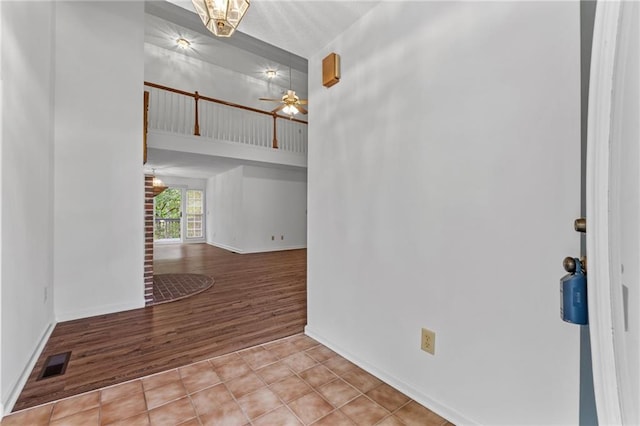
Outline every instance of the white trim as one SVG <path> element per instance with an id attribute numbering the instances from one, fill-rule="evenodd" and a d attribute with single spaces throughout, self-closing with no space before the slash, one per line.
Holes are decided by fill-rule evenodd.
<path id="1" fill-rule="evenodd" d="M 196 239 L 189 239 L 185 240 L 182 244 L 201 244 L 206 243 L 206 239 L 204 238 L 200 238 Z"/>
<path id="2" fill-rule="evenodd" d="M 3 172 L 2 168 L 3 146 L 3 135 L 4 131 L 3 122 L 3 106 L 4 102 L 3 91 L 3 84 L 2 49 L 2 32 L 0 28 L 0 188 L 2 188 L 2 176 Z M 3 261 L 2 252 L 2 244 L 0 244 L 0 318 L 2 318 L 2 289 L 3 285 L 2 276 L 2 265 Z M 2 327 L 0 327 L 0 396 L 2 389 L 2 354 L 4 348 L 2 344 Z M 2 225 L 2 208 L 0 208 L 0 241 L 2 241 L 2 236 L 3 232 Z M 2 420 L 4 409 L 4 405 L 0 397 L 0 421 Z M 2 6 L 0 3 L 0 27 L 2 24 Z M 0 194 L 0 205 L 2 202 L 2 194 Z"/>
<path id="3" fill-rule="evenodd" d="M 470 425 L 479 423 L 471 420 L 455 410 L 429 397 L 403 381 L 377 368 L 355 356 L 337 345 L 326 339 L 307 325 L 305 328 L 305 334 L 337 353 L 341 356 L 355 364 L 359 367 L 393 387 L 440 416 L 457 425 Z"/>
<path id="4" fill-rule="evenodd" d="M 51 322 L 47 327 L 45 331 L 42 335 L 36 347 L 18 380 L 9 392 L 6 401 L 1 401 L 0 404 L 1 414 L 6 415 L 10 414 L 35 365 L 43 351 L 54 329 L 56 324 L 55 322 Z"/>
<path id="5" fill-rule="evenodd" d="M 239 249 L 235 247 L 220 243 L 206 241 L 207 244 L 233 252 L 243 254 L 242 250 Z"/>
<path id="6" fill-rule="evenodd" d="M 206 240 L 206 190 L 201 188 L 192 188 L 188 187 L 182 190 L 182 212 L 181 216 L 182 236 L 183 243 L 196 242 L 202 242 Z M 188 208 L 188 191 L 199 191 L 201 194 L 201 203 L 202 211 L 201 215 L 202 235 L 199 237 L 187 237 L 188 229 L 188 219 L 189 213 L 187 212 Z"/>
<path id="7" fill-rule="evenodd" d="M 595 19 L 590 79 L 587 148 L 587 217 L 589 221 L 589 231 L 586 235 L 589 264 L 589 281 L 588 292 L 589 316 L 595 396 L 599 425 L 621 424 L 621 410 L 614 350 L 612 308 L 610 273 L 609 208 L 609 150 L 610 122 L 613 76 L 620 8 L 620 2 L 598 2 Z"/>
<path id="8" fill-rule="evenodd" d="M 284 251 L 301 249 L 305 249 L 308 247 L 305 245 L 300 245 L 282 246 L 274 247 L 254 248 L 247 250 L 243 250 L 235 247 L 220 243 L 207 241 L 206 244 L 213 246 L 240 254 L 246 254 L 259 253 L 279 251 Z"/>
<path id="9" fill-rule="evenodd" d="M 175 238 L 171 239 L 168 239 L 154 240 L 153 244 L 156 245 L 165 245 L 178 244 L 182 244 L 182 243 L 181 239 Z"/>
<path id="10" fill-rule="evenodd" d="M 308 247 L 305 245 L 291 245 L 289 246 L 268 247 L 258 248 L 254 248 L 247 250 L 242 251 L 243 254 L 257 253 L 292 250 L 303 249 Z"/>

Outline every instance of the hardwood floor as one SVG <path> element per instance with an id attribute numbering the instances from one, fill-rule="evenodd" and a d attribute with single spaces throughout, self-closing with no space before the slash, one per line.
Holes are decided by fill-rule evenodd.
<path id="1" fill-rule="evenodd" d="M 140 309 L 61 323 L 57 324 L 14 408 L 15 411 L 173 368 L 302 332 L 306 321 L 306 250 L 298 250 L 253 254 L 236 254 L 204 244 L 156 246 L 153 273 L 195 273 L 213 276 L 215 283 L 212 287 L 197 295 L 174 302 Z M 65 375 L 35 381 L 48 355 L 73 351 Z"/>

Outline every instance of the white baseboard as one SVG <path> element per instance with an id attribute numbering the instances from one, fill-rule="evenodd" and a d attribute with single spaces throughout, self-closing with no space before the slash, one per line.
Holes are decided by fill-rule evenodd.
<path id="1" fill-rule="evenodd" d="M 41 337 L 37 345 L 28 362 L 15 385 L 9 390 L 7 399 L 0 402 L 0 407 L 2 416 L 9 414 L 12 410 L 36 363 L 38 359 L 43 351 L 48 340 L 55 327 L 56 323 L 52 322 L 48 326 Z"/>
<path id="2" fill-rule="evenodd" d="M 200 239 L 186 239 L 182 240 L 178 239 L 162 240 L 154 241 L 154 245 L 162 246 L 163 245 L 167 245 L 188 244 L 196 244 L 205 243 L 206 241 L 203 237 L 202 239 L 198 238 Z"/>
<path id="3" fill-rule="evenodd" d="M 306 245 L 293 245 L 289 246 L 267 247 L 257 248 L 253 248 L 248 250 L 244 250 L 243 253 L 260 253 L 264 252 L 283 251 L 291 250 L 302 249 L 306 248 Z"/>
<path id="4" fill-rule="evenodd" d="M 306 244 L 304 245 L 297 245 L 285 246 L 271 247 L 253 248 L 246 250 L 241 249 L 223 244 L 215 242 L 211 242 L 207 241 L 207 244 L 227 250 L 237 253 L 242 254 L 258 253 L 278 251 L 285 251 L 290 250 L 303 249 L 307 248 Z"/>
<path id="5" fill-rule="evenodd" d="M 216 242 L 211 242 L 207 241 L 207 244 L 233 252 L 242 254 L 244 252 L 243 251 L 235 247 L 220 243 Z"/>
<path id="6" fill-rule="evenodd" d="M 388 384 L 447 420 L 457 425 L 476 425 L 478 423 L 471 420 L 455 410 L 431 398 L 399 379 L 387 373 L 364 361 L 325 338 L 307 325 L 305 328 L 305 334 L 324 345 L 361 368 Z"/>
<path id="7" fill-rule="evenodd" d="M 87 309 L 83 309 L 65 312 L 56 312 L 56 321 L 61 322 L 102 315 L 126 311 L 135 309 L 144 308 L 145 306 L 144 297 L 138 303 L 131 303 L 108 305 L 94 307 Z"/>

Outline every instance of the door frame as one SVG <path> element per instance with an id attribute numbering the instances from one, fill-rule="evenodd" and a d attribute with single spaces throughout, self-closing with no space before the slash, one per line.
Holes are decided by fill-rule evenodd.
<path id="1" fill-rule="evenodd" d="M 183 200 L 182 209 L 182 237 L 182 243 L 200 243 L 206 241 L 206 191 L 204 188 L 190 187 L 186 187 L 183 189 L 182 202 Z M 188 191 L 201 191 L 202 211 L 202 237 L 187 237 L 188 217 L 189 213 L 187 211 L 188 207 L 187 202 L 188 202 L 187 195 Z"/>
<path id="2" fill-rule="evenodd" d="M 617 264 L 611 260 L 612 249 L 620 245 L 619 237 L 609 230 L 619 225 L 618 217 L 609 213 L 609 192 L 612 181 L 610 173 L 610 144 L 613 83 L 621 6 L 619 2 L 598 1 L 595 18 L 590 76 L 587 149 L 587 183 L 586 187 L 587 203 L 586 210 L 589 226 L 586 238 L 587 243 L 589 284 L 588 291 L 589 316 L 594 390 L 599 424 L 622 424 L 623 417 L 615 351 L 614 346 L 614 316 L 612 292 L 611 267 Z"/>
<path id="3" fill-rule="evenodd" d="M 180 191 L 180 223 L 179 227 L 180 231 L 180 238 L 176 239 L 165 239 L 155 240 L 155 232 L 156 220 L 155 216 L 156 202 L 156 198 L 154 197 L 153 207 L 154 227 L 154 244 L 179 244 L 184 242 L 184 220 L 185 198 L 185 189 L 179 186 L 175 185 L 167 185 L 167 190 L 176 190 Z"/>

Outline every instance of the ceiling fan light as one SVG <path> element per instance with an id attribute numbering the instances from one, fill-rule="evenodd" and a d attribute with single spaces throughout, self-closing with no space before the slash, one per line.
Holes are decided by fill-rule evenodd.
<path id="1" fill-rule="evenodd" d="M 249 0 L 192 0 L 193 5 L 196 12 L 200 17 L 203 23 L 207 29 L 217 36 L 222 37 L 227 37 L 231 36 L 244 16 L 250 5 Z"/>
<path id="2" fill-rule="evenodd" d="M 300 111 L 293 105 L 286 105 L 283 109 L 283 111 L 285 114 L 294 115 L 298 113 Z"/>

